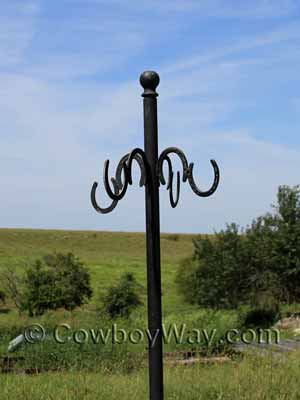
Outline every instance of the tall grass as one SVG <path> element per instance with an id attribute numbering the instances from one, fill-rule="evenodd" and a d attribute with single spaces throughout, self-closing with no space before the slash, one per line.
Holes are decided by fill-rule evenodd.
<path id="1" fill-rule="evenodd" d="M 299 400 L 299 356 L 293 354 L 280 359 L 273 356 L 259 357 L 254 355 L 237 364 L 212 365 L 208 366 L 203 365 L 170 367 L 165 368 L 165 399 L 170 400 L 294 400 Z M 59 373 L 30 376 L 0 376 L 0 399 L 48 400 L 52 399 L 69 400 L 77 399 L 92 400 L 96 399 L 115 400 L 139 400 L 148 398 L 148 376 L 146 368 L 130 374 L 125 374 L 117 370 L 99 374 L 75 373 Z"/>
<path id="2" fill-rule="evenodd" d="M 23 355 L 25 360 L 17 365 L 20 375 L 10 374 L 0 374 L 0 399 L 73 399 L 146 399 L 148 395 L 148 379 L 144 355 L 147 347 L 143 344 L 102 347 L 94 344 L 82 345 L 71 343 L 63 345 L 47 341 L 39 345 L 29 345 L 20 349 L 15 355 Z M 104 290 L 118 279 L 124 271 L 133 272 L 141 284 L 146 288 L 145 245 L 144 234 L 130 233 L 12 230 L 0 229 L 0 268 L 7 263 L 22 266 L 27 259 L 32 259 L 54 251 L 66 252 L 71 251 L 81 258 L 90 268 L 93 287 L 96 295 L 92 303 L 72 312 L 61 310 L 48 312 L 38 319 L 19 314 L 14 308 L 6 313 L 0 313 L 0 355 L 5 355 L 8 342 L 33 323 L 40 323 L 49 331 L 58 324 L 67 323 L 74 329 L 105 327 L 113 323 L 97 312 L 97 294 Z M 274 356 L 249 356 L 239 363 L 229 363 L 225 365 L 202 365 L 173 367 L 165 366 L 165 387 L 166 399 L 179 400 L 214 399 L 228 400 L 299 399 L 299 355 L 294 354 L 281 359 Z M 187 324 L 188 329 L 198 328 L 217 329 L 217 334 L 211 349 L 222 350 L 218 344 L 226 329 L 238 327 L 238 314 L 234 312 L 200 310 L 183 302 L 176 289 L 174 280 L 179 260 L 191 255 L 193 250 L 192 239 L 193 235 L 172 235 L 164 234 L 161 241 L 162 257 L 163 314 L 165 326 Z M 118 325 L 128 330 L 135 328 L 146 328 L 147 324 L 146 312 L 146 289 L 143 296 L 145 305 L 137 310 L 128 321 L 118 320 Z M 179 345 L 173 340 L 165 347 L 165 351 L 192 349 L 193 345 L 186 343 Z M 30 376 L 24 375 L 25 370 L 38 370 L 49 371 Z"/>

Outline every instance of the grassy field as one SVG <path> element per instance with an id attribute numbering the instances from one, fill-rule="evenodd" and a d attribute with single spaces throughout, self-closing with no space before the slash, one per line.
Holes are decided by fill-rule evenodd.
<path id="1" fill-rule="evenodd" d="M 59 252 L 72 252 L 82 260 L 90 269 L 95 296 L 118 279 L 122 273 L 126 271 L 134 273 L 138 281 L 146 287 L 146 258 L 145 237 L 144 233 L 125 233 L 78 231 L 62 231 L 10 229 L 0 229 L 0 267 L 6 264 L 18 265 L 22 271 L 26 261 L 34 259 L 48 253 Z M 166 313 L 177 311 L 181 304 L 175 288 L 174 281 L 177 266 L 181 259 L 191 255 L 193 251 L 192 240 L 196 235 L 162 234 L 161 238 L 163 307 Z"/>
<path id="2" fill-rule="evenodd" d="M 280 360 L 269 357 L 250 356 L 238 364 L 231 364 L 205 366 L 201 365 L 173 367 L 165 368 L 165 398 L 171 400 L 299 400 L 299 357 L 292 355 Z M 78 373 L 66 373 L 44 374 L 33 376 L 0 376 L 0 399 L 17 399 L 32 400 L 49 399 L 72 400 L 77 399 L 92 400 L 96 399 L 127 400 L 139 400 L 148 398 L 148 378 L 146 369 L 129 374 L 121 374 L 116 371 L 110 374 Z"/>
<path id="3" fill-rule="evenodd" d="M 115 233 L 109 232 L 0 229 L 0 269 L 8 264 L 17 266 L 20 273 L 25 270 L 27 262 L 49 253 L 58 252 L 72 252 L 86 264 L 91 273 L 94 295 L 91 303 L 70 313 L 64 310 L 49 312 L 39 318 L 30 318 L 25 314 L 20 316 L 14 308 L 0 313 L 0 356 L 5 355 L 8 341 L 20 333 L 26 327 L 36 322 L 49 328 L 65 322 L 74 329 L 94 327 L 107 323 L 97 311 L 97 296 L 119 278 L 124 271 L 133 272 L 137 279 L 144 286 L 143 295 L 144 305 L 127 321 L 119 320 L 118 324 L 126 328 L 137 327 L 146 327 L 146 265 L 145 236 L 141 233 Z M 40 366 L 44 362 L 50 371 L 60 368 L 61 372 L 44 372 L 37 375 L 0 375 L 0 399 L 93 399 L 97 398 L 114 399 L 146 399 L 148 394 L 147 371 L 138 355 L 146 350 L 144 345 L 114 349 L 114 352 L 102 352 L 101 348 L 78 346 L 55 347 L 46 343 L 44 347 L 30 346 L 19 353 L 24 356 L 29 367 Z M 250 356 L 240 362 L 233 362 L 223 365 L 203 365 L 165 368 L 165 379 L 166 399 L 299 399 L 299 355 L 295 354 L 284 359 Z M 228 328 L 236 327 L 238 315 L 236 311 L 231 312 L 202 310 L 183 302 L 177 291 L 174 279 L 180 260 L 193 254 L 193 235 L 163 234 L 161 239 L 163 304 L 164 324 L 188 323 L 192 326 L 211 328 L 217 328 L 220 336 Z M 171 343 L 164 350 L 169 351 L 184 349 Z M 111 363 L 110 357 L 115 357 L 115 362 Z M 133 349 L 137 357 L 131 357 Z"/>
<path id="4" fill-rule="evenodd" d="M 146 326 L 146 258 L 145 237 L 143 233 L 102 232 L 82 231 L 31 230 L 23 229 L 0 229 L 0 269 L 8 265 L 15 265 L 22 274 L 29 262 L 48 253 L 59 252 L 72 252 L 82 260 L 90 270 L 94 295 L 90 303 L 73 312 L 62 310 L 47 313 L 41 318 L 30 318 L 25 314 L 19 316 L 17 310 L 12 308 L 7 314 L 0 314 L 0 332 L 7 334 L 6 339 L 0 342 L 0 351 L 6 348 L 9 335 L 13 337 L 22 332 L 23 328 L 34 323 L 42 323 L 52 327 L 58 323 L 68 323 L 73 329 L 91 326 L 95 328 L 102 320 L 96 311 L 98 297 L 109 286 L 118 280 L 123 272 L 132 272 L 143 287 L 142 294 L 144 304 L 139 310 L 132 323 Z M 194 307 L 183 303 L 177 292 L 174 280 L 178 264 L 182 258 L 189 256 L 193 253 L 193 245 L 192 240 L 196 235 L 162 234 L 161 241 L 162 265 L 162 298 L 164 315 L 167 321 L 177 321 L 177 315 L 190 317 L 199 311 Z"/>
<path id="5" fill-rule="evenodd" d="M 44 254 L 48 252 L 59 251 L 72 251 L 89 264 L 93 265 L 108 262 L 115 261 L 145 262 L 146 257 L 145 238 L 145 233 L 83 231 L 40 230 L 20 229 L 0 229 L 0 255 L 1 259 L 22 259 L 25 257 L 36 257 Z M 161 243 L 162 263 L 168 263 L 177 262 L 181 258 L 190 255 L 193 249 L 192 240 L 197 235 L 179 234 L 166 234 L 161 234 Z"/>

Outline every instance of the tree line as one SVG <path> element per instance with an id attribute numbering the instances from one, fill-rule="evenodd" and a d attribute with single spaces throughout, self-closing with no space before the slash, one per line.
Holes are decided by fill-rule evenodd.
<path id="1" fill-rule="evenodd" d="M 212 236 L 200 236 L 194 240 L 194 252 L 193 256 L 182 261 L 177 274 L 176 281 L 179 289 L 187 301 L 203 307 L 222 308 L 235 308 L 245 304 L 262 308 L 277 308 L 280 303 L 295 303 L 300 301 L 300 190 L 299 185 L 291 187 L 285 185 L 279 187 L 277 194 L 277 204 L 272 206 L 272 211 L 254 219 L 249 226 L 240 229 L 236 223 L 227 224 L 225 229 Z"/>

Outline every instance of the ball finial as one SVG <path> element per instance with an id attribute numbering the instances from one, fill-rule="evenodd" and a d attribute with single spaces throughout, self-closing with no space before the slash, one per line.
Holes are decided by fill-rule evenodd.
<path id="1" fill-rule="evenodd" d="M 158 94 L 156 91 L 156 89 L 160 81 L 159 75 L 154 71 L 145 71 L 141 74 L 140 78 L 140 82 L 141 84 L 144 89 L 144 93 L 142 95 L 143 97 L 148 96 L 158 96 Z"/>

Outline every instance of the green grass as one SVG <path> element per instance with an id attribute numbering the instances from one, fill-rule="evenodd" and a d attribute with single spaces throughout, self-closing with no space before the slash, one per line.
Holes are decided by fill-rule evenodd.
<path id="1" fill-rule="evenodd" d="M 170 400 L 293 400 L 299 400 L 299 356 L 294 354 L 281 360 L 268 356 L 264 357 L 250 356 L 238 364 L 231 363 L 220 365 L 216 364 L 209 366 L 204 365 L 169 367 L 165 368 L 164 382 L 165 386 L 165 399 Z M 89 373 L 60 373 L 25 376 L 0 375 L 0 399 L 48 400 L 52 399 L 69 400 L 92 400 L 96 399 L 115 400 L 139 400 L 148 398 L 148 373 L 146 369 L 126 375 L 118 372 L 97 374 Z"/>
<path id="2" fill-rule="evenodd" d="M 7 264 L 17 265 L 21 273 L 26 267 L 26 262 L 52 252 L 72 252 L 87 265 L 91 273 L 94 296 L 90 304 L 71 312 L 60 310 L 49 312 L 39 318 L 30 318 L 24 314 L 20 316 L 13 307 L 6 313 L 0 313 L 0 355 L 6 354 L 7 342 L 21 332 L 23 328 L 37 322 L 50 329 L 57 324 L 67 323 L 75 330 L 79 328 L 93 328 L 109 323 L 96 311 L 97 295 L 117 280 L 124 271 L 133 272 L 138 281 L 144 286 L 143 298 L 144 306 L 137 310 L 129 321 L 118 321 L 118 325 L 127 328 L 146 327 L 146 260 L 145 235 L 141 233 L 70 231 L 11 229 L 0 229 L 0 269 Z M 45 372 L 34 376 L 18 375 L 0 375 L 0 399 L 96 399 L 146 399 L 148 395 L 148 381 L 147 372 L 138 354 L 146 350 L 143 345 L 114 349 L 114 359 L 107 353 L 103 354 L 101 349 L 90 346 L 77 346 L 53 347 L 48 343 L 43 346 L 29 345 L 17 353 L 26 355 L 26 367 L 30 368 L 43 366 L 45 370 L 60 370 L 60 372 Z M 260 358 L 248 356 L 242 362 L 208 366 L 204 365 L 165 368 L 165 387 L 166 399 L 245 399 L 299 399 L 299 355 L 295 354 L 280 361 L 271 357 Z M 220 336 L 226 328 L 236 327 L 238 314 L 234 311 L 230 312 L 200 310 L 183 302 L 177 291 L 174 280 L 180 260 L 193 254 L 192 235 L 162 234 L 161 242 L 162 268 L 163 314 L 165 324 L 179 323 L 188 323 L 189 327 L 208 328 L 217 328 Z M 165 351 L 180 350 L 184 349 L 172 343 L 165 347 Z M 285 310 L 293 312 L 295 307 Z M 137 357 L 131 355 L 134 350 Z"/>
<path id="3" fill-rule="evenodd" d="M 143 233 L 67 231 L 15 229 L 0 229 L 0 269 L 7 264 L 16 265 L 20 273 L 24 272 L 27 262 L 48 253 L 59 252 L 72 252 L 84 262 L 90 270 L 94 295 L 90 303 L 72 312 L 61 310 L 49 312 L 38 318 L 29 318 L 26 314 L 18 315 L 17 310 L 13 308 L 6 314 L 0 314 L 0 353 L 4 353 L 7 347 L 8 341 L 22 332 L 25 327 L 37 322 L 51 328 L 58 324 L 67 323 L 74 329 L 78 328 L 96 328 L 103 323 L 102 318 L 96 311 L 99 296 L 107 287 L 116 282 L 125 271 L 134 273 L 137 280 L 144 288 L 142 292 L 143 305 L 135 314 L 127 327 L 142 328 L 147 326 L 146 271 L 146 258 L 145 237 Z M 162 298 L 164 318 L 171 323 L 178 322 L 176 316 L 180 316 L 181 320 L 188 316 L 192 321 L 197 321 L 199 316 L 197 308 L 184 303 L 178 294 L 174 281 L 178 264 L 183 257 L 191 256 L 193 249 L 192 240 L 196 235 L 161 234 L 162 270 Z M 167 350 L 171 350 L 173 345 L 167 345 Z M 138 346 L 134 346 L 134 351 L 138 351 Z M 106 327 L 108 322 L 104 321 Z"/>
<path id="4" fill-rule="evenodd" d="M 0 259 L 4 259 L 11 260 L 38 257 L 46 253 L 55 251 L 60 252 L 72 251 L 90 265 L 100 265 L 104 263 L 111 265 L 123 264 L 130 261 L 131 262 L 144 263 L 146 259 L 145 238 L 145 233 L 106 232 L 92 231 L 72 231 L 50 230 L 10 229 L 0 229 Z M 180 258 L 188 256 L 193 252 L 192 238 L 197 235 L 179 234 L 161 234 L 161 243 L 162 263 L 169 264 L 175 262 L 177 263 Z"/>
<path id="5" fill-rule="evenodd" d="M 17 265 L 20 271 L 24 270 L 26 262 L 48 253 L 59 252 L 72 252 L 82 260 L 90 269 L 94 294 L 92 305 L 97 299 L 97 295 L 119 278 L 122 273 L 126 271 L 134 273 L 137 279 L 144 287 L 144 300 L 146 300 L 146 258 L 145 237 L 143 233 L 76 231 L 40 230 L 18 229 L 0 229 L 0 268 L 6 264 Z M 192 308 L 183 304 L 177 293 L 174 280 L 178 264 L 182 258 L 189 256 L 193 253 L 193 247 L 192 240 L 196 235 L 161 234 L 161 244 L 163 307 L 165 313 L 188 310 Z"/>

